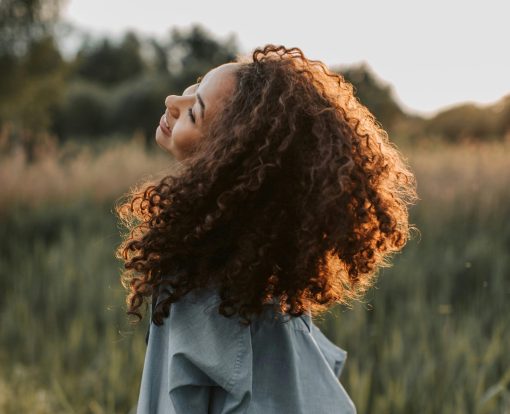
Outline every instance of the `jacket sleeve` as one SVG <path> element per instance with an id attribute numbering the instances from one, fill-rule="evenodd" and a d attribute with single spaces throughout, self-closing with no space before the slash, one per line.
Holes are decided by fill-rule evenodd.
<path id="1" fill-rule="evenodd" d="M 168 323 L 170 324 L 168 343 L 168 392 L 176 413 L 199 414 L 208 413 L 212 405 L 221 404 L 221 408 L 215 407 L 214 412 L 229 413 L 241 413 L 245 411 L 251 398 L 251 381 L 252 377 L 251 356 L 251 341 L 250 328 L 240 324 L 237 315 L 230 318 L 225 317 L 218 312 L 219 298 L 215 290 L 198 293 L 194 291 L 189 293 L 171 306 Z M 221 401 L 213 401 L 219 387 L 222 395 Z"/>
<path id="2" fill-rule="evenodd" d="M 344 368 L 347 357 L 347 351 L 337 346 L 329 340 L 319 328 L 315 324 L 311 324 L 311 332 L 317 343 L 327 362 L 337 378 L 339 378 Z"/>

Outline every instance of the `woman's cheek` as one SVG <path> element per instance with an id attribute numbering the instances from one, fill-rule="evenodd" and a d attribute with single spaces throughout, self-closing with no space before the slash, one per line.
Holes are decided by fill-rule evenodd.
<path id="1" fill-rule="evenodd" d="M 172 138 L 173 144 L 175 148 L 179 153 L 184 155 L 190 153 L 196 145 L 200 138 L 200 134 L 196 131 L 183 131 L 174 129 L 172 133 Z"/>

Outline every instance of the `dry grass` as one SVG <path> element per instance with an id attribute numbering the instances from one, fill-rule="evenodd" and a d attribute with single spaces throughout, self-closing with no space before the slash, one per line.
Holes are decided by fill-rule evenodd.
<path id="1" fill-rule="evenodd" d="M 174 164 L 173 158 L 157 148 L 147 151 L 141 138 L 135 135 L 131 140 L 120 141 L 116 140 L 103 146 L 100 150 L 90 146 L 81 146 L 71 142 L 61 147 L 50 145 L 38 151 L 34 161 L 28 162 L 26 152 L 20 147 L 0 155 L 0 206 L 6 207 L 10 201 L 34 207 L 42 204 L 86 198 L 98 202 L 112 199 L 127 191 L 135 183 L 164 175 L 166 171 L 171 171 Z"/>
<path id="2" fill-rule="evenodd" d="M 492 197 L 508 190 L 510 179 L 510 141 L 499 141 L 501 142 L 475 143 L 466 143 L 462 145 L 444 144 L 406 148 L 405 152 L 409 157 L 410 163 L 418 178 L 418 192 L 423 200 L 434 200 L 448 205 L 460 199 L 470 199 L 476 196 L 481 208 L 490 209 L 494 201 Z"/>
<path id="3" fill-rule="evenodd" d="M 337 308 L 318 323 L 332 340 L 350 353 L 341 380 L 360 413 L 422 413 L 485 414 L 510 412 L 510 319 L 510 223 L 508 219 L 510 212 L 510 142 L 484 144 L 407 146 L 401 148 L 417 177 L 420 200 L 411 210 L 411 220 L 420 230 L 420 240 L 411 240 L 393 266 L 383 272 L 364 302 L 347 311 Z M 173 168 L 173 160 L 159 150 L 147 151 L 138 139 L 90 147 L 70 146 L 59 148 L 50 145 L 38 150 L 35 163 L 29 163 L 21 151 L 0 154 L 0 201 L 5 214 L 0 214 L 0 401 L 1 413 L 103 413 L 130 412 L 136 405 L 145 348 L 143 327 L 127 327 L 118 263 L 113 254 L 120 237 L 112 211 L 113 201 L 147 177 L 157 178 Z M 32 207 L 7 209 L 12 204 Z"/>
<path id="4" fill-rule="evenodd" d="M 88 146 L 81 146 L 71 142 L 59 148 L 51 142 L 44 148 L 38 149 L 35 161 L 28 163 L 26 153 L 20 148 L 0 155 L 0 205 L 4 206 L 10 201 L 14 200 L 19 203 L 34 206 L 45 203 L 86 197 L 98 202 L 114 199 L 135 184 L 148 179 L 155 179 L 172 170 L 175 160 L 169 155 L 162 152 L 156 144 L 147 152 L 142 138 L 136 135 L 130 140 L 116 141 L 103 145 L 101 150 Z M 501 142 L 454 144 L 436 143 L 432 145 L 406 146 L 400 149 L 409 161 L 418 178 L 418 190 L 422 199 L 432 198 L 437 202 L 452 203 L 456 198 L 483 196 L 480 202 L 489 206 L 493 202 L 486 192 L 499 193 L 507 187 L 510 179 L 510 141 Z"/>

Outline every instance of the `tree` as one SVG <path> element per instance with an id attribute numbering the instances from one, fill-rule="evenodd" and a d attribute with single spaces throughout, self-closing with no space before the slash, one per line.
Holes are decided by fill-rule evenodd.
<path id="1" fill-rule="evenodd" d="M 202 76 L 214 67 L 230 61 L 234 60 L 238 52 L 237 40 L 233 34 L 223 42 L 216 39 L 200 25 L 195 24 L 188 30 L 183 30 L 175 28 L 171 31 L 170 40 L 167 46 L 168 66 L 169 71 L 179 92 L 189 85 L 195 83 L 198 77 Z"/>
<path id="2" fill-rule="evenodd" d="M 63 1 L 61 0 L 2 0 L 0 3 L 0 56 L 7 55 L 23 56 L 33 42 L 50 35 L 59 16 L 60 7 Z"/>
<path id="3" fill-rule="evenodd" d="M 238 52 L 235 37 L 230 37 L 225 41 L 217 40 L 198 24 L 186 30 L 173 29 L 166 41 L 140 38 L 131 33 L 125 35 L 122 42 L 117 44 L 106 38 L 94 43 L 90 42 L 84 44 L 73 63 L 75 75 L 67 94 L 56 114 L 55 132 L 64 137 L 95 134 L 99 135 L 115 132 L 128 134 L 139 131 L 144 133 L 149 144 L 153 144 L 153 137 L 159 118 L 164 110 L 164 100 L 167 95 L 173 93 L 181 93 L 186 86 L 196 82 L 197 78 L 216 66 L 233 60 Z M 107 88 L 108 94 L 102 93 Z"/>
<path id="4" fill-rule="evenodd" d="M 428 133 L 438 135 L 450 141 L 459 141 L 465 139 L 476 139 L 501 138 L 498 129 L 498 114 L 493 106 L 484 106 L 470 103 L 466 103 L 453 106 L 440 112 L 432 118 L 427 120 L 425 127 Z"/>
<path id="5" fill-rule="evenodd" d="M 110 87 L 135 78 L 142 74 L 145 68 L 140 52 L 140 43 L 135 33 L 127 32 L 120 43 L 116 44 L 107 38 L 104 38 L 97 43 L 83 45 L 77 55 L 75 65 L 75 73 L 78 77 Z"/>
<path id="6" fill-rule="evenodd" d="M 354 86 L 355 94 L 359 99 L 361 103 L 369 109 L 384 128 L 391 129 L 394 127 L 397 121 L 405 116 L 404 112 L 396 102 L 393 96 L 393 92 L 391 86 L 383 83 L 376 78 L 366 64 L 363 63 L 359 65 L 343 69 L 336 69 L 336 72 L 341 74 Z"/>
<path id="7" fill-rule="evenodd" d="M 46 132 L 51 123 L 51 111 L 58 100 L 64 86 L 63 78 L 65 67 L 54 38 L 54 26 L 57 21 L 61 0 L 1 0 L 0 9 L 0 129 L 9 129 L 11 139 L 15 144 L 22 145 L 27 149 L 28 158 L 32 159 L 34 144 L 42 132 Z"/>

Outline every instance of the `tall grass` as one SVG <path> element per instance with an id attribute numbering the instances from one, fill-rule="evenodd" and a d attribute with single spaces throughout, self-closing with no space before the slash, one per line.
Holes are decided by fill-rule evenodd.
<path id="1" fill-rule="evenodd" d="M 364 304 L 357 304 L 352 310 L 334 309 L 318 323 L 349 353 L 343 380 L 361 413 L 510 413 L 510 283 L 510 145 L 500 143 L 489 145 L 442 146 L 407 150 L 418 180 L 418 190 L 421 200 L 411 211 L 411 219 L 420 228 L 420 236 L 411 241 L 403 253 L 395 258 L 393 268 L 381 270 L 376 288 L 369 293 Z"/>
<path id="2" fill-rule="evenodd" d="M 349 352 L 341 380 L 361 413 L 510 413 L 510 221 L 510 167 L 510 143 L 493 143 L 485 145 L 410 147 L 403 149 L 417 175 L 420 202 L 411 209 L 411 220 L 420 230 L 420 236 L 410 241 L 403 253 L 396 256 L 393 267 L 381 271 L 376 285 L 363 300 L 349 309 L 336 307 L 315 321 L 334 342 Z M 145 150 L 138 140 L 94 148 L 55 148 L 28 165 L 21 152 L 0 157 L 0 233 L 1 237 L 0 270 L 0 413 L 126 413 L 136 407 L 145 347 L 146 320 L 137 327 L 129 324 L 124 313 L 124 294 L 118 278 L 121 265 L 114 257 L 114 249 L 120 240 L 112 202 L 141 178 L 161 174 L 171 167 L 171 160 L 162 153 Z"/>
<path id="3" fill-rule="evenodd" d="M 173 168 L 172 159 L 154 146 L 149 151 L 145 147 L 142 136 L 136 134 L 129 140 L 116 136 L 107 137 L 103 140 L 97 139 L 86 145 L 81 145 L 71 140 L 61 147 L 51 141 L 37 149 L 35 160 L 29 161 L 23 147 L 18 147 L 2 153 L 0 148 L 0 213 L 9 209 L 15 204 L 32 207 L 50 203 L 72 202 L 77 199 L 84 199 L 94 202 L 109 202 L 136 182 L 146 179 L 162 176 Z"/>

